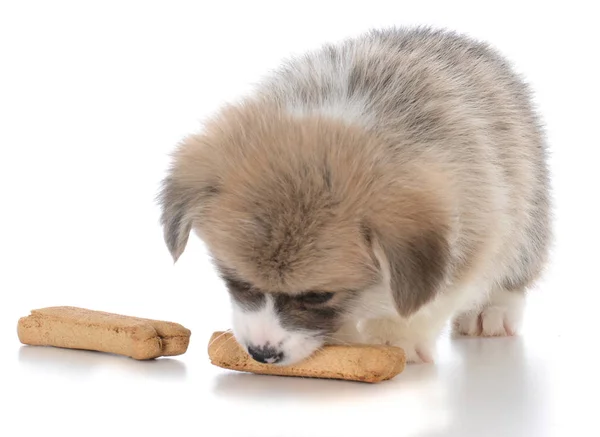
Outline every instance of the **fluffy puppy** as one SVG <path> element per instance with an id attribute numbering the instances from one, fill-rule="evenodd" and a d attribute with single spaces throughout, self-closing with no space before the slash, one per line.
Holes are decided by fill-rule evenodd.
<path id="1" fill-rule="evenodd" d="M 165 239 L 175 261 L 183 252 L 192 229 L 204 241 L 228 287 L 234 309 L 234 335 L 257 361 L 287 365 L 302 359 L 327 342 L 387 343 L 405 348 L 410 362 L 431 361 L 436 338 L 450 319 L 461 334 L 486 336 L 513 335 L 520 325 L 526 290 L 538 278 L 546 261 L 550 237 L 550 202 L 545 143 L 525 85 L 501 56 L 487 46 L 455 33 L 426 29 L 377 30 L 292 60 L 261 82 L 248 98 L 226 107 L 205 124 L 203 132 L 189 136 L 177 148 L 160 196 Z"/>

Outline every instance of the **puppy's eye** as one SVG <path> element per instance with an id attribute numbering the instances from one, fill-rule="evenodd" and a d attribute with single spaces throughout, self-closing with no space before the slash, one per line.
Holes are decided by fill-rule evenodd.
<path id="1" fill-rule="evenodd" d="M 305 304 L 314 305 L 324 304 L 333 298 L 334 294 L 333 292 L 305 292 L 307 293 L 300 294 L 297 298 L 299 301 Z"/>
<path id="2" fill-rule="evenodd" d="M 223 276 L 223 278 L 226 284 L 230 290 L 238 292 L 247 292 L 249 291 L 253 288 L 250 284 L 233 277 L 229 276 Z"/>

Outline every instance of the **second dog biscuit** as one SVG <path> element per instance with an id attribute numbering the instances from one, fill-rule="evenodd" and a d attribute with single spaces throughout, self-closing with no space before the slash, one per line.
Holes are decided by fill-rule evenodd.
<path id="1" fill-rule="evenodd" d="M 74 349 L 92 350 L 123 355 L 140 360 L 145 360 L 170 355 L 179 355 L 186 352 L 191 332 L 179 324 L 127 316 L 72 307 L 51 307 L 31 311 L 31 315 L 20 319 L 18 325 L 18 335 L 21 342 L 30 345 L 51 346 Z"/>

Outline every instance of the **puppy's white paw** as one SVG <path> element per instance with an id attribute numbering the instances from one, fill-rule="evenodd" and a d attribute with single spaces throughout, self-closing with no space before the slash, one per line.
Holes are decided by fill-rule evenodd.
<path id="1" fill-rule="evenodd" d="M 407 363 L 419 364 L 426 363 L 430 364 L 434 362 L 434 345 L 426 342 L 417 342 L 404 339 L 397 339 L 386 344 L 402 348 L 406 354 Z"/>
<path id="2" fill-rule="evenodd" d="M 516 293 L 504 291 L 494 293 L 491 301 L 484 307 L 480 310 L 470 312 L 462 314 L 454 320 L 454 328 L 457 333 L 470 336 L 484 336 L 488 337 L 497 336 L 512 336 L 517 334 L 520 328 L 522 320 L 524 308 L 524 295 L 521 293 Z"/>
<path id="3" fill-rule="evenodd" d="M 435 341 L 419 338 L 401 325 L 387 320 L 369 320 L 360 323 L 359 327 L 364 343 L 378 345 L 388 345 L 402 348 L 406 354 L 407 363 L 433 363 L 434 357 Z"/>
<path id="4" fill-rule="evenodd" d="M 332 335 L 326 338 L 326 344 L 337 344 L 346 345 L 356 343 L 364 343 L 364 340 L 362 336 L 357 327 L 357 322 L 346 322 Z"/>

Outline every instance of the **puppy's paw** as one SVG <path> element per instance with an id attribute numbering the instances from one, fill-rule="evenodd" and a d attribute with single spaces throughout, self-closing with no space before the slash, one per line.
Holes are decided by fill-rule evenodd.
<path id="1" fill-rule="evenodd" d="M 387 343 L 389 345 L 399 347 L 405 350 L 407 362 L 414 364 L 421 364 L 425 363 L 432 364 L 434 361 L 434 345 L 428 342 L 419 342 L 406 339 L 397 339 Z"/>
<path id="2" fill-rule="evenodd" d="M 492 300 L 482 309 L 475 311 L 464 313 L 457 317 L 454 321 L 454 329 L 458 334 L 470 336 L 483 336 L 487 337 L 498 336 L 512 336 L 517 334 L 521 325 L 524 307 L 524 297 L 521 293 L 509 295 L 507 291 L 502 291 L 497 295 L 493 296 Z"/>
<path id="3" fill-rule="evenodd" d="M 433 363 L 435 345 L 435 341 L 425 340 L 411 332 L 403 326 L 388 320 L 369 320 L 361 323 L 359 327 L 364 343 L 378 345 L 386 345 L 400 347 L 405 351 L 407 362 L 415 364 L 422 363 Z"/>
<path id="4" fill-rule="evenodd" d="M 355 343 L 359 344 L 365 342 L 362 336 L 357 327 L 357 322 L 347 322 L 342 325 L 339 330 L 330 336 L 326 337 L 326 344 L 337 344 L 346 345 Z"/>

